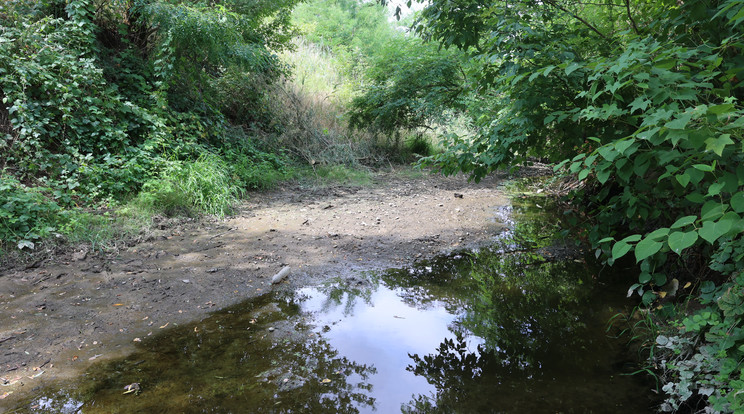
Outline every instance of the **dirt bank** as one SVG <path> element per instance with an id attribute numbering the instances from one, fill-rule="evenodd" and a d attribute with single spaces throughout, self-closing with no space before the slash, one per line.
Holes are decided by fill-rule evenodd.
<path id="1" fill-rule="evenodd" d="M 496 219 L 498 209 L 509 203 L 498 188 L 499 177 L 488 178 L 478 184 L 468 183 L 464 177 L 447 178 L 429 175 L 417 175 L 408 171 L 377 174 L 371 187 L 339 186 L 309 189 L 294 185 L 270 192 L 254 194 L 235 217 L 223 220 L 204 220 L 196 225 L 163 229 L 159 239 L 139 244 L 113 257 L 81 251 L 57 263 L 0 272 L 0 398 L 0 409 L 11 406 L 34 388 L 81 374 L 92 363 L 130 353 L 139 340 L 187 321 L 198 320 L 209 312 L 247 299 L 272 289 L 289 289 L 322 281 L 328 278 L 351 276 L 355 271 L 404 266 L 442 252 L 486 243 L 504 229 Z M 291 276 L 279 285 L 271 286 L 271 277 L 284 266 L 292 266 Z"/>

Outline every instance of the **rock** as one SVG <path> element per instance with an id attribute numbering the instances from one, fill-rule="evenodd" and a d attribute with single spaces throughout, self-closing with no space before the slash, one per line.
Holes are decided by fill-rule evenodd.
<path id="1" fill-rule="evenodd" d="M 291 271 L 291 267 L 289 266 L 285 266 L 285 267 L 281 269 L 278 273 L 273 276 L 272 279 L 271 283 L 273 284 L 277 284 L 279 283 L 289 275 Z"/>
<path id="2" fill-rule="evenodd" d="M 78 261 L 82 261 L 86 259 L 88 252 L 87 250 L 80 250 L 82 251 L 75 252 L 73 255 L 73 260 Z"/>

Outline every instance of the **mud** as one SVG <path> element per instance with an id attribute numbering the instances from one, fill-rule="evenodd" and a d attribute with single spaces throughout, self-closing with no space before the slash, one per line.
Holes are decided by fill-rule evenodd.
<path id="1" fill-rule="evenodd" d="M 439 253 L 486 244 L 504 229 L 494 210 L 509 203 L 498 186 L 504 177 L 492 176 L 475 185 L 462 177 L 446 178 L 434 175 L 418 175 L 408 170 L 376 174 L 371 186 L 334 186 L 308 189 L 295 184 L 274 191 L 253 194 L 234 217 L 222 220 L 205 219 L 197 223 L 162 229 L 158 238 L 136 245 L 114 256 L 80 250 L 58 261 L 36 267 L 1 271 L 0 279 L 0 411 L 40 386 L 81 375 L 91 364 L 131 353 L 136 343 L 166 329 L 205 317 L 208 312 L 220 309 L 274 289 L 293 289 L 318 283 L 330 277 L 353 277 L 356 271 L 406 266 Z M 291 274 L 279 284 L 271 285 L 271 278 L 285 266 L 291 266 Z"/>

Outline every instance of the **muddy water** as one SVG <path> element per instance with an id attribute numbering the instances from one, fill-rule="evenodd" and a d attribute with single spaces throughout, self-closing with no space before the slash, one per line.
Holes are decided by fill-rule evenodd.
<path id="1" fill-rule="evenodd" d="M 138 352 L 123 359 L 94 366 L 80 381 L 41 391 L 14 412 L 49 413 L 295 412 L 332 413 L 378 412 L 457 413 L 501 412 L 508 413 L 604 413 L 653 412 L 652 384 L 639 377 L 626 375 L 635 366 L 622 341 L 607 335 L 607 320 L 630 305 L 623 295 L 627 277 L 604 270 L 573 250 L 551 247 L 557 230 L 556 219 L 541 200 L 517 199 L 512 207 L 495 212 L 511 219 L 510 228 L 489 249 L 451 254 L 410 268 L 344 276 L 327 284 L 292 292 L 274 292 L 216 313 L 201 321 L 177 327 L 142 342 Z M 138 392 L 123 394 L 125 385 L 138 383 Z"/>

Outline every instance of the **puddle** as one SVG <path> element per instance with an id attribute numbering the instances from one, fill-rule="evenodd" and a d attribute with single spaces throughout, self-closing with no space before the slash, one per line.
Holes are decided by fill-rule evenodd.
<path id="1" fill-rule="evenodd" d="M 44 391 L 13 411 L 34 413 L 229 412 L 394 413 L 454 413 L 496 412 L 513 413 L 604 413 L 653 412 L 652 384 L 639 377 L 625 375 L 634 368 L 623 341 L 607 336 L 607 320 L 628 306 L 622 275 L 612 274 L 583 257 L 542 249 L 554 235 L 557 223 L 532 201 L 514 204 L 512 228 L 492 248 L 444 256 L 412 268 L 362 274 L 294 292 L 269 294 L 218 312 L 201 321 L 177 327 L 142 342 L 138 352 L 126 358 L 96 365 L 76 383 Z M 138 382 L 140 393 L 123 395 L 125 385 Z"/>

